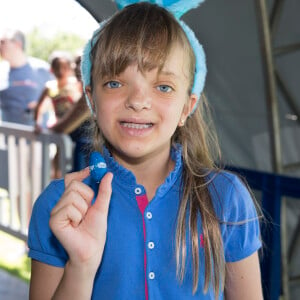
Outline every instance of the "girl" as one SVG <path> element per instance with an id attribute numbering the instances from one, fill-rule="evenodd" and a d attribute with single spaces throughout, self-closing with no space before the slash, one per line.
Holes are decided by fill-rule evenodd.
<path id="1" fill-rule="evenodd" d="M 40 110 L 45 100 L 50 96 L 54 110 L 56 119 L 60 119 L 73 105 L 80 98 L 81 94 L 78 81 L 74 75 L 73 64 L 71 59 L 67 53 L 61 52 L 53 52 L 51 60 L 51 69 L 56 79 L 47 82 L 45 88 L 40 97 L 37 105 L 35 111 L 34 119 L 36 124 L 37 130 L 40 130 L 38 122 L 41 114 Z"/>
<path id="2" fill-rule="evenodd" d="M 56 79 L 47 82 L 45 87 L 39 99 L 36 107 L 34 116 L 35 126 L 35 131 L 37 134 L 41 132 L 42 128 L 41 120 L 45 111 L 51 112 L 52 108 L 55 115 L 55 122 L 59 122 L 78 101 L 82 94 L 80 88 L 79 82 L 74 75 L 74 69 L 72 60 L 68 53 L 56 51 L 51 56 L 51 69 Z M 52 178 L 61 178 L 61 171 L 59 167 L 59 149 L 56 149 L 56 153 L 52 162 Z M 48 125 L 47 128 L 52 128 L 54 124 Z M 51 101 L 50 105 L 46 102 L 49 98 Z"/>
<path id="3" fill-rule="evenodd" d="M 261 245 L 256 211 L 248 191 L 237 177 L 214 167 L 206 126 L 202 117 L 204 105 L 203 99 L 198 105 L 198 92 L 202 92 L 205 75 L 205 61 L 196 49 L 201 50 L 200 44 L 194 41 L 184 24 L 177 20 L 166 10 L 156 5 L 143 2 L 125 7 L 102 25 L 86 48 L 82 67 L 85 90 L 95 118 L 94 148 L 102 152 L 109 172 L 105 175 L 99 185 L 90 177 L 88 168 L 51 183 L 35 203 L 29 233 L 29 255 L 32 259 L 32 274 L 30 288 L 30 299 L 185 299 L 254 299 L 262 299 L 259 264 L 257 252 Z"/>

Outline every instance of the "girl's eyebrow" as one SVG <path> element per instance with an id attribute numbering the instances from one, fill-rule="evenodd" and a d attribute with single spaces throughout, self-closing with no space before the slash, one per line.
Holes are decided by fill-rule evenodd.
<path id="1" fill-rule="evenodd" d="M 162 70 L 158 73 L 161 75 L 165 75 L 173 77 L 176 79 L 180 78 L 179 77 L 177 74 L 171 71 L 166 70 Z"/>

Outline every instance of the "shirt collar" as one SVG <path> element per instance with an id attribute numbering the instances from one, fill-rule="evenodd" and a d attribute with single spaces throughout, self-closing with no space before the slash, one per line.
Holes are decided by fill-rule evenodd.
<path id="1" fill-rule="evenodd" d="M 121 185 L 125 188 L 135 186 L 138 184 L 134 175 L 132 172 L 121 165 L 114 159 L 108 149 L 105 146 L 103 149 L 103 156 L 106 162 L 108 170 L 114 174 L 114 181 L 119 182 L 117 183 Z M 156 195 L 158 196 L 162 196 L 170 189 L 181 174 L 182 166 L 182 148 L 180 144 L 176 144 L 171 147 L 171 152 L 170 154 L 172 159 L 175 163 L 175 167 L 169 174 L 166 178 L 164 182 L 157 190 Z"/>

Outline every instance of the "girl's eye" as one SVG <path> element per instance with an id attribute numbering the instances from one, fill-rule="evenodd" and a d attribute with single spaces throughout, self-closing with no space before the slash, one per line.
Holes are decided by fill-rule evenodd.
<path id="1" fill-rule="evenodd" d="M 159 85 L 157 88 L 158 90 L 164 93 L 168 93 L 172 91 L 173 89 L 173 88 L 167 85 Z"/>
<path id="2" fill-rule="evenodd" d="M 109 87 L 107 88 L 115 89 L 121 87 L 121 83 L 117 81 L 110 81 L 105 84 L 105 86 Z"/>

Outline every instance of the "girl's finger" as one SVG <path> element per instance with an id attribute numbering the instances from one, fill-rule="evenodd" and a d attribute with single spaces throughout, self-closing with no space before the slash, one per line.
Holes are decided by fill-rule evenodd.
<path id="1" fill-rule="evenodd" d="M 106 214 L 108 213 L 108 211 L 111 195 L 112 191 L 111 182 L 112 184 L 113 174 L 109 172 L 102 178 L 100 185 L 99 183 L 99 189 L 97 197 L 95 202 L 93 206 L 96 209 L 100 212 Z"/>
<path id="2" fill-rule="evenodd" d="M 83 215 L 85 215 L 88 208 L 90 206 L 91 200 L 93 197 L 93 192 L 91 193 L 91 197 L 89 197 L 89 200 L 86 200 L 81 194 L 73 190 L 66 192 L 59 202 L 57 204 L 52 210 L 51 214 L 54 214 L 63 207 L 69 204 L 71 204 L 75 206 L 81 213 Z"/>
<path id="3" fill-rule="evenodd" d="M 60 200 L 53 209 L 53 213 L 54 213 L 62 207 L 68 204 L 69 203 L 73 203 L 79 207 L 80 209 L 84 204 L 85 203 L 80 203 L 81 201 L 85 202 L 87 206 L 90 206 L 93 198 L 94 196 L 94 191 L 88 186 L 82 182 L 80 181 L 71 181 L 71 183 L 67 186 L 65 191 Z"/>
<path id="4" fill-rule="evenodd" d="M 85 168 L 77 172 L 69 173 L 65 175 L 64 179 L 65 187 L 67 187 L 71 182 L 75 180 L 76 181 L 81 181 L 89 176 L 90 172 L 88 167 Z"/>
<path id="5" fill-rule="evenodd" d="M 74 205 L 70 204 L 63 207 L 57 211 L 56 212 L 56 213 L 51 215 L 50 222 L 50 228 L 54 231 L 59 230 L 68 226 L 71 224 L 73 227 L 77 227 L 80 223 L 84 217 L 81 213 Z"/>

